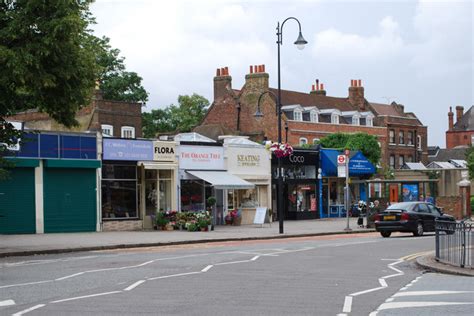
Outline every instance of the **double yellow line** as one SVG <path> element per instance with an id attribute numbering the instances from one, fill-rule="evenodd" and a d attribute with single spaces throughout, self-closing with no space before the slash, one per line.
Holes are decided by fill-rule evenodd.
<path id="1" fill-rule="evenodd" d="M 432 250 L 430 251 L 421 252 L 413 254 L 412 254 L 399 258 L 399 260 L 408 261 L 413 260 L 420 256 L 426 255 L 434 253 L 434 251 Z"/>

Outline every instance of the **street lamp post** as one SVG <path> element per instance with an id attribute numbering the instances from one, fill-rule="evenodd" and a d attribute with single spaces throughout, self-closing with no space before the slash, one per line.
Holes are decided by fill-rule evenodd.
<path id="1" fill-rule="evenodd" d="M 280 54 L 280 47 L 282 44 L 282 37 L 283 27 L 286 21 L 290 20 L 294 20 L 298 23 L 299 29 L 299 34 L 297 39 L 294 43 L 298 49 L 302 50 L 307 42 L 303 37 L 301 30 L 301 25 L 298 19 L 294 17 L 287 17 L 281 24 L 278 22 L 276 30 L 277 40 L 278 57 L 277 61 L 278 83 L 278 90 L 276 106 L 277 110 L 278 122 L 278 144 L 282 144 L 282 128 L 281 117 L 282 113 L 281 96 L 281 77 Z M 284 215 L 282 201 L 283 203 L 283 174 L 282 170 L 281 157 L 277 157 L 278 166 L 277 191 L 277 211 L 279 222 L 279 233 L 282 234 L 284 233 L 283 219 Z M 258 103 L 256 117 L 262 116 L 259 107 L 260 100 L 265 91 L 260 97 Z"/>

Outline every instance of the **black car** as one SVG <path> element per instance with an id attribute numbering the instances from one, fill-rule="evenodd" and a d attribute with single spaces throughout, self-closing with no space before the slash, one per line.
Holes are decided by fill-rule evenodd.
<path id="1" fill-rule="evenodd" d="M 455 218 L 453 216 L 445 214 L 437 207 L 431 203 L 421 202 L 402 202 L 391 205 L 384 211 L 375 216 L 375 225 L 376 231 L 380 232 L 383 237 L 390 237 L 392 232 L 412 232 L 414 236 L 422 236 L 424 232 L 435 231 L 435 221 L 437 220 L 450 221 L 455 222 Z"/>

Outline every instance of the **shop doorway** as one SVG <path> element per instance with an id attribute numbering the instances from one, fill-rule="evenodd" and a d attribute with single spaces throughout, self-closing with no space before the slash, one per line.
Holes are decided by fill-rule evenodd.
<path id="1" fill-rule="evenodd" d="M 397 203 L 399 199 L 398 184 L 390 184 L 389 187 L 389 199 L 390 203 Z"/>
<path id="2" fill-rule="evenodd" d="M 157 211 L 172 211 L 172 194 L 171 190 L 172 178 L 173 170 L 145 170 L 145 215 L 149 216 L 156 214 Z"/>

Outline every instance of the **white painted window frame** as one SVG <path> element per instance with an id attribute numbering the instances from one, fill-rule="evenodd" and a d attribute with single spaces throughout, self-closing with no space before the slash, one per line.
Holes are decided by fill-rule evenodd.
<path id="1" fill-rule="evenodd" d="M 101 126 L 101 130 L 103 135 L 114 136 L 114 129 L 113 125 L 106 124 L 102 124 Z M 110 131 L 110 134 L 105 132 L 106 131 L 108 131 L 106 130 Z"/>
<path id="2" fill-rule="evenodd" d="M 122 126 L 121 129 L 121 137 L 124 138 L 135 138 L 135 127 L 129 126 Z M 125 137 L 129 135 L 126 135 L 127 132 L 131 132 L 131 133 L 130 137 Z"/>

